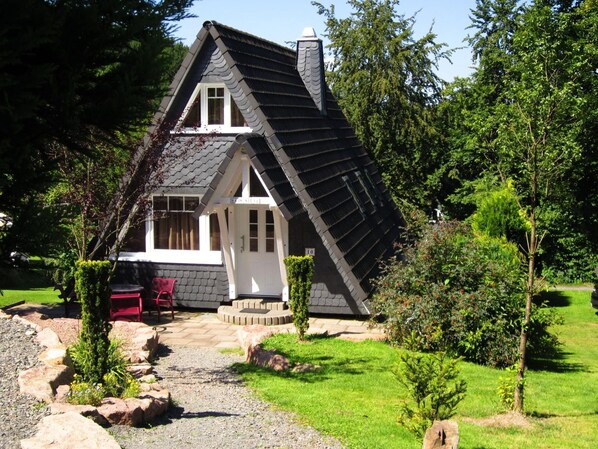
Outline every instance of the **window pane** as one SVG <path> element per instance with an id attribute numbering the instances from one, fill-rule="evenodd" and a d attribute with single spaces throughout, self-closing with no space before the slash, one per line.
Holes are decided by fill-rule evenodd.
<path id="1" fill-rule="evenodd" d="M 245 127 L 248 125 L 247 124 L 240 110 L 234 101 L 232 97 L 231 97 L 230 101 L 231 107 L 231 126 L 236 127 Z"/>
<path id="2" fill-rule="evenodd" d="M 249 210 L 249 252 L 257 252 L 259 247 L 258 242 L 258 210 Z"/>
<path id="3" fill-rule="evenodd" d="M 184 209 L 184 201 L 183 197 L 174 196 L 170 196 L 172 197 L 169 197 L 169 205 L 168 210 L 173 211 L 183 211 Z"/>
<path id="4" fill-rule="evenodd" d="M 266 214 L 266 252 L 274 252 L 275 234 L 274 229 L 274 225 L 273 212 L 267 209 Z"/>
<path id="5" fill-rule="evenodd" d="M 208 124 L 213 125 L 224 124 L 224 88 L 208 88 Z"/>
<path id="6" fill-rule="evenodd" d="M 168 209 L 167 204 L 167 197 L 163 196 L 158 196 L 160 197 L 153 197 L 153 210 L 156 211 L 165 211 Z"/>
<path id="7" fill-rule="evenodd" d="M 197 127 L 201 126 L 201 96 L 199 92 L 193 104 L 187 113 L 184 122 L 184 127 Z"/>
<path id="8" fill-rule="evenodd" d="M 218 219 L 217 214 L 210 214 L 210 251 L 219 251 L 221 248 L 221 240 L 219 223 Z"/>
<path id="9" fill-rule="evenodd" d="M 185 200 L 185 211 L 187 211 L 194 212 L 197 208 L 199 204 L 199 197 L 185 197 L 184 202 Z"/>

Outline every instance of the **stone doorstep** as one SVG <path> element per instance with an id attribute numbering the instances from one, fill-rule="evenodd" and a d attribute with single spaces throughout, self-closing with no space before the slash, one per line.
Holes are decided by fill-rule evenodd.
<path id="1" fill-rule="evenodd" d="M 251 325 L 256 324 L 269 326 L 286 324 L 292 322 L 292 316 L 289 310 L 271 310 L 265 314 L 254 314 L 241 312 L 241 309 L 235 308 L 231 306 L 220 306 L 218 309 L 218 318 L 226 323 L 241 325 Z"/>
<path id="2" fill-rule="evenodd" d="M 270 300 L 258 298 L 252 298 L 250 299 L 246 299 L 236 300 L 232 302 L 232 307 L 235 309 L 262 309 L 277 310 L 279 311 L 287 309 L 285 302 L 276 300 Z"/>

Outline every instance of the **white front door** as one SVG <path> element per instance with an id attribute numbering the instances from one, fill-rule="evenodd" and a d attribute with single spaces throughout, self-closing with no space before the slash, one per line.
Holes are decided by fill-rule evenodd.
<path id="1" fill-rule="evenodd" d="M 236 273 L 238 286 L 237 293 L 241 296 L 280 296 L 283 289 L 283 283 L 281 277 L 275 230 L 273 211 L 269 210 L 268 206 L 256 205 L 236 205 L 235 214 L 237 218 L 236 235 Z"/>

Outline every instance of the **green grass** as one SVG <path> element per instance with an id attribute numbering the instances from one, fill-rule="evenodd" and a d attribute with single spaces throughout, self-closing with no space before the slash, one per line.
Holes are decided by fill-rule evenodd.
<path id="1" fill-rule="evenodd" d="M 57 304 L 63 302 L 58 296 L 59 291 L 54 291 L 52 284 L 48 277 L 45 266 L 37 259 L 31 260 L 32 265 L 30 269 L 18 269 L 6 267 L 0 267 L 0 289 L 3 293 L 0 296 L 0 308 L 20 301 L 38 304 Z"/>
<path id="2" fill-rule="evenodd" d="M 598 442 L 598 317 L 589 304 L 589 291 L 549 292 L 546 299 L 564 316 L 564 324 L 555 328 L 563 343 L 561 354 L 558 360 L 536 362 L 526 375 L 526 408 L 531 428 L 513 427 L 504 428 L 486 427 L 470 422 L 475 419 L 489 417 L 501 413 L 496 388 L 503 371 L 467 363 L 460 363 L 461 372 L 468 384 L 468 392 L 455 417 L 460 427 L 460 449 L 538 448 L 543 449 L 593 449 Z M 280 373 L 245 365 L 237 367 L 244 378 L 263 398 L 284 409 L 296 412 L 301 420 L 323 432 L 337 437 L 350 448 L 420 448 L 422 443 L 396 423 L 397 407 L 404 394 L 391 371 L 400 351 L 379 342 L 354 343 L 328 338 L 312 338 L 309 343 L 298 344 L 293 335 L 278 335 L 268 340 L 265 345 L 287 355 L 292 362 L 304 362 L 321 365 L 321 371 L 301 374 Z"/>
<path id="3" fill-rule="evenodd" d="M 26 303 L 39 304 L 61 304 L 64 302 L 58 296 L 59 292 L 50 287 L 45 288 L 34 288 L 27 290 L 2 290 L 3 295 L 0 298 L 0 308 L 21 301 L 25 301 Z"/>

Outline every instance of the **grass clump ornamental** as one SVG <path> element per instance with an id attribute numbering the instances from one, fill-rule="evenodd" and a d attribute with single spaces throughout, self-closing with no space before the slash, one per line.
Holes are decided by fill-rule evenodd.
<path id="1" fill-rule="evenodd" d="M 293 322 L 297 331 L 299 340 L 304 341 L 306 333 L 309 327 L 309 304 L 314 268 L 313 256 L 287 256 L 284 260 L 287 270 L 287 274 L 289 285 L 289 304 L 293 317 Z"/>

